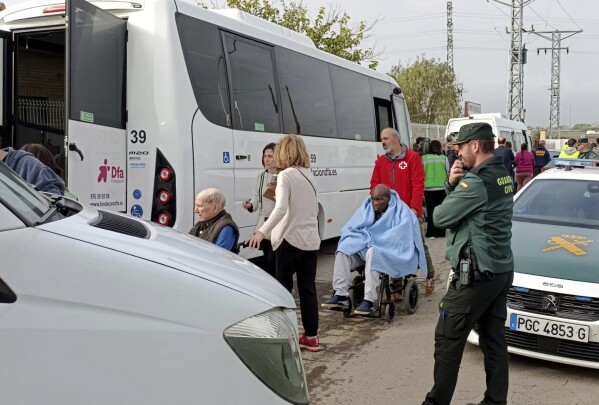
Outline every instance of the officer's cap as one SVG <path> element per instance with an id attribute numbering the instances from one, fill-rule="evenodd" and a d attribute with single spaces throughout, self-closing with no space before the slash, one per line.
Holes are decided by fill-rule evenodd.
<path id="1" fill-rule="evenodd" d="M 495 136 L 492 131 L 492 127 L 486 123 L 473 123 L 464 125 L 460 128 L 457 139 L 449 144 L 455 145 L 475 140 L 494 140 Z"/>
<path id="2" fill-rule="evenodd" d="M 578 139 L 577 143 L 581 144 L 582 143 L 588 143 L 589 141 L 590 140 L 586 137 L 582 137 Z"/>

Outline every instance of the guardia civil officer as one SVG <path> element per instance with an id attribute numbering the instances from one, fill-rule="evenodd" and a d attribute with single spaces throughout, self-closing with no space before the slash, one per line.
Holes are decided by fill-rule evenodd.
<path id="1" fill-rule="evenodd" d="M 435 349 L 434 384 L 423 403 L 443 405 L 450 404 L 455 388 L 462 356 L 467 337 L 474 326 L 478 322 L 479 342 L 483 352 L 487 386 L 482 404 L 506 404 L 508 388 L 508 356 L 504 328 L 506 317 L 506 296 L 513 279 L 513 258 L 511 248 L 511 223 L 513 204 L 512 180 L 502 164 L 502 158 L 494 155 L 494 135 L 491 126 L 485 123 L 474 123 L 463 126 L 453 144 L 458 145 L 458 153 L 461 159 L 454 162 L 445 185 L 448 196 L 440 206 L 436 207 L 433 216 L 435 227 L 449 229 L 446 257 L 455 273 L 447 292 L 439 304 L 439 317 L 435 332 Z"/>

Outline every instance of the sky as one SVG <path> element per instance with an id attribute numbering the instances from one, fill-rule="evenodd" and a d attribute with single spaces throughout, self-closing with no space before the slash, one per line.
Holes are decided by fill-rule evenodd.
<path id="1" fill-rule="evenodd" d="M 540 31 L 584 31 L 562 41 L 562 47 L 568 47 L 570 52 L 562 51 L 560 69 L 560 125 L 574 125 L 578 123 L 599 124 L 599 18 L 599 0 L 533 0 L 524 9 L 524 29 Z M 464 100 L 481 104 L 483 113 L 506 113 L 507 105 L 509 36 L 505 29 L 511 27 L 511 7 L 492 0 L 452 0 L 453 14 L 454 68 L 459 81 L 464 87 Z M 310 12 L 311 17 L 315 16 L 319 7 L 340 7 L 356 22 L 363 20 L 374 25 L 369 37 L 363 41 L 364 47 L 374 47 L 380 62 L 377 70 L 386 74 L 394 64 L 411 64 L 420 55 L 445 61 L 447 57 L 447 0 L 303 0 Z M 523 77 L 525 121 L 530 126 L 548 126 L 550 116 L 551 52 L 537 54 L 537 48 L 551 47 L 551 41 L 534 34 L 523 34 L 523 42 L 529 50 Z M 23 0 L 2 0 L 8 7 Z M 511 5 L 511 0 L 502 1 Z"/>
<path id="2" fill-rule="evenodd" d="M 599 2 L 595 0 L 534 0 L 525 7 L 523 27 L 527 30 L 546 31 L 584 31 L 562 41 L 561 47 L 569 47 L 569 52 L 562 51 L 560 67 L 560 124 L 599 123 L 599 19 Z M 481 104 L 483 113 L 506 113 L 509 65 L 508 60 L 510 37 L 505 28 L 511 28 L 511 7 L 491 0 L 452 0 L 453 14 L 454 69 L 465 90 L 464 99 Z M 386 74 L 393 65 L 413 63 L 419 55 L 447 61 L 447 0 L 304 0 L 313 16 L 320 7 L 342 7 L 354 21 L 364 20 L 370 23 L 376 22 L 369 38 L 362 45 L 369 47 L 375 46 L 375 51 L 380 53 L 378 70 Z M 552 53 L 541 51 L 537 56 L 537 48 L 551 48 L 551 41 L 534 34 L 523 34 L 523 42 L 529 50 L 523 78 L 525 121 L 529 126 L 549 126 Z M 511 0 L 502 2 L 511 5 Z"/>

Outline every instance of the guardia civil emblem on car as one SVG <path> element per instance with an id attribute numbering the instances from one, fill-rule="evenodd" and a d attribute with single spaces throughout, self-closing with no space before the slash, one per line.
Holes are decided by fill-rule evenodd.
<path id="1" fill-rule="evenodd" d="M 588 253 L 579 246 L 586 246 L 594 241 L 584 236 L 574 235 L 564 235 L 551 237 L 548 241 L 549 244 L 554 246 L 547 247 L 542 250 L 544 252 L 552 251 L 558 249 L 564 248 L 569 252 L 575 255 L 580 256 Z"/>

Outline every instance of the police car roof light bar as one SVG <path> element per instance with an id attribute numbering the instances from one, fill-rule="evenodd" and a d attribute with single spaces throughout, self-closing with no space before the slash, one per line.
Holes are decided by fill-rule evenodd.
<path id="1" fill-rule="evenodd" d="M 555 158 L 551 160 L 553 160 L 556 166 L 556 167 L 569 168 L 575 167 L 580 168 L 599 168 L 599 160 L 583 159 L 565 159 Z"/>

